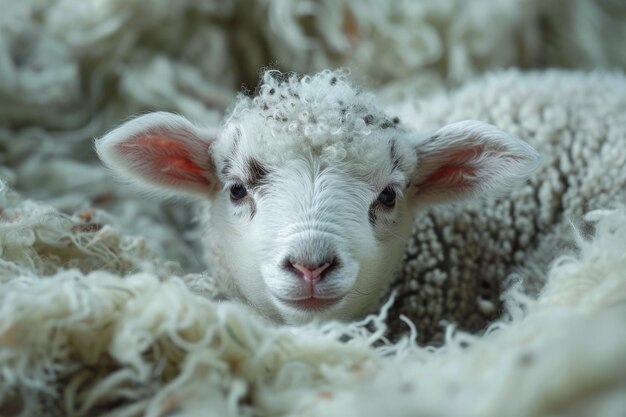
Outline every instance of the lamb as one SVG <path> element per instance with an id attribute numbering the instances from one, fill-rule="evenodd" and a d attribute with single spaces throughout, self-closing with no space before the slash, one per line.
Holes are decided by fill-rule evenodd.
<path id="1" fill-rule="evenodd" d="M 402 260 L 415 214 L 431 205 L 458 201 L 512 187 L 530 176 L 540 163 L 539 154 L 525 142 L 487 123 L 469 120 L 449 124 L 428 135 L 411 131 L 383 111 L 373 95 L 352 86 L 345 71 L 326 71 L 310 76 L 266 71 L 255 98 L 240 95 L 220 127 L 200 127 L 179 116 L 161 112 L 148 114 L 131 120 L 96 141 L 96 151 L 105 164 L 140 187 L 165 196 L 188 196 L 201 201 L 201 213 L 208 267 L 225 294 L 245 302 L 263 316 L 278 322 L 295 324 L 317 319 L 350 319 L 359 317 L 376 306 Z"/>

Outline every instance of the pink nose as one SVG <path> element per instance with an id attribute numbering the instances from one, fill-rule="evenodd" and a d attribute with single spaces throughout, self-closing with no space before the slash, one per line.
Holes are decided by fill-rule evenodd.
<path id="1" fill-rule="evenodd" d="M 327 269 L 331 267 L 331 263 L 327 262 L 316 267 L 312 268 L 303 265 L 299 263 L 292 264 L 292 267 L 297 270 L 305 281 L 314 283 L 321 280 L 323 274 Z"/>

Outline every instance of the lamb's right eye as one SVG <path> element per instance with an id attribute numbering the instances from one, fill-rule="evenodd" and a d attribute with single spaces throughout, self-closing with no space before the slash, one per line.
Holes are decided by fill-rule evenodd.
<path id="1" fill-rule="evenodd" d="M 241 184 L 236 184 L 230 187 L 230 197 L 232 201 L 237 201 L 242 199 L 248 195 L 247 191 L 245 187 Z"/>

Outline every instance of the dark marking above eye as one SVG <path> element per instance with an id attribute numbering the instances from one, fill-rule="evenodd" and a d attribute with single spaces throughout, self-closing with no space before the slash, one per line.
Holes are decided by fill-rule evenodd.
<path id="1" fill-rule="evenodd" d="M 224 176 L 228 176 L 232 169 L 232 162 L 230 158 L 226 158 L 223 163 L 223 167 L 221 171 L 222 175 Z"/>
<path id="2" fill-rule="evenodd" d="M 246 163 L 245 167 L 246 179 L 250 187 L 255 187 L 262 183 L 269 172 L 267 168 L 257 160 L 251 157 Z"/>
<path id="3" fill-rule="evenodd" d="M 389 128 L 394 127 L 394 124 L 387 120 L 387 121 L 382 122 L 380 126 L 382 129 L 386 129 Z"/>
<path id="4" fill-rule="evenodd" d="M 400 165 L 400 158 L 397 152 L 396 147 L 396 143 L 394 139 L 393 141 L 391 141 L 390 153 L 390 157 L 393 165 L 393 170 L 399 169 Z"/>

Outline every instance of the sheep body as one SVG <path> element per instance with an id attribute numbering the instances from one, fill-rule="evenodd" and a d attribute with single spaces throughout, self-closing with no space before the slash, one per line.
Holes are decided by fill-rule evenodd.
<path id="1" fill-rule="evenodd" d="M 397 319 L 402 314 L 414 320 L 421 342 L 441 340 L 444 323 L 455 323 L 471 332 L 483 329 L 502 313 L 501 298 L 503 290 L 514 278 L 522 279 L 528 293 L 540 292 L 549 262 L 572 244 L 572 224 L 585 235 L 593 229 L 583 221 L 583 215 L 590 210 L 610 207 L 626 201 L 626 80 L 622 74 L 555 71 L 527 73 L 511 70 L 490 75 L 453 93 L 391 106 L 412 129 L 425 130 L 460 119 L 473 118 L 488 121 L 522 138 L 538 150 L 543 158 L 543 164 L 533 175 L 526 186 L 511 189 L 503 198 L 473 201 L 459 205 L 418 212 L 402 266 L 390 288 L 396 292 L 396 301 L 391 311 L 394 333 L 405 332 L 406 326 Z"/>

